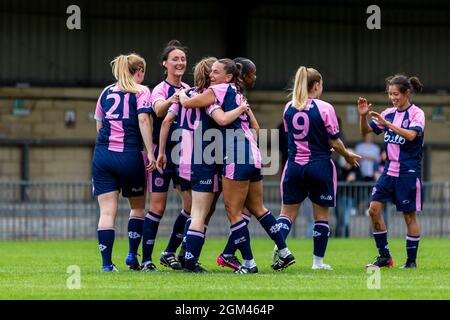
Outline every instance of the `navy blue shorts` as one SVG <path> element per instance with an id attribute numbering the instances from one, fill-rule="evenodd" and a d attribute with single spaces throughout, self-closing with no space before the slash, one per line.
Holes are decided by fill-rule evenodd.
<path id="1" fill-rule="evenodd" d="M 423 204 L 423 195 L 422 182 L 420 177 L 414 176 L 394 177 L 383 173 L 376 183 L 372 191 L 371 201 L 377 201 L 383 203 L 390 201 L 396 205 L 397 211 L 410 212 L 421 211 Z"/>
<path id="2" fill-rule="evenodd" d="M 263 178 L 261 174 L 261 169 L 257 168 L 253 165 L 245 164 L 240 164 L 233 163 L 229 164 L 224 164 L 222 170 L 222 175 L 229 179 L 233 180 L 244 181 L 250 180 L 252 182 L 256 182 L 262 180 Z"/>
<path id="3" fill-rule="evenodd" d="M 191 187 L 193 191 L 200 192 L 219 192 L 222 190 L 221 185 L 221 180 L 218 173 L 215 173 L 215 174 L 207 176 L 199 177 L 192 177 L 191 180 Z"/>
<path id="4" fill-rule="evenodd" d="M 280 184 L 282 203 L 288 205 L 302 203 L 307 196 L 312 202 L 323 207 L 335 207 L 336 201 L 337 178 L 334 163 L 330 160 L 313 161 L 305 165 L 301 165 L 291 161 L 287 161 L 284 168 Z"/>
<path id="5" fill-rule="evenodd" d="M 146 183 L 145 174 L 145 169 L 143 155 L 141 151 L 131 152 L 116 152 L 100 147 L 96 147 L 93 154 L 92 169 L 93 193 L 95 196 L 114 191 L 120 191 L 124 197 L 135 197 L 144 195 Z"/>
<path id="6" fill-rule="evenodd" d="M 180 178 L 178 177 L 176 167 L 174 163 L 168 157 L 166 168 L 162 174 L 156 169 L 151 172 L 146 171 L 146 175 L 147 185 L 148 192 L 168 192 L 171 180 L 173 184 L 174 189 L 176 185 L 180 185 L 181 191 L 185 191 L 190 190 L 190 185 L 187 181 L 180 182 Z M 155 145 L 154 155 L 156 160 L 158 155 L 159 149 Z M 145 166 L 149 165 L 148 164 L 148 159 L 147 155 L 144 156 Z"/>

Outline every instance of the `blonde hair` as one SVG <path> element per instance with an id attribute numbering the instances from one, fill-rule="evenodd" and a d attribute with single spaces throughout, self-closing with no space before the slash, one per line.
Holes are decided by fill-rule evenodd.
<path id="1" fill-rule="evenodd" d="M 144 91 L 145 87 L 137 83 L 133 77 L 135 73 L 141 69 L 145 74 L 146 62 L 142 57 L 134 53 L 126 55 L 120 55 L 114 58 L 111 62 L 112 72 L 119 85 L 121 91 L 125 92 L 136 93 Z"/>
<path id="2" fill-rule="evenodd" d="M 315 83 L 321 81 L 322 77 L 319 72 L 315 69 L 301 66 L 296 73 L 292 95 L 292 102 L 294 107 L 301 111 L 305 108 L 308 98 L 308 94 L 312 89 Z"/>
<path id="3" fill-rule="evenodd" d="M 210 85 L 210 80 L 209 75 L 211 72 L 211 68 L 214 63 L 214 62 L 218 61 L 218 59 L 214 57 L 208 57 L 204 58 L 195 65 L 194 70 L 194 85 L 197 92 L 198 92 L 206 88 Z"/>

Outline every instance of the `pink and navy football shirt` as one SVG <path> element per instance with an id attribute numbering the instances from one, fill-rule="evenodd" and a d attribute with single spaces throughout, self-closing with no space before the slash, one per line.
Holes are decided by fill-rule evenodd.
<path id="1" fill-rule="evenodd" d="M 215 142 L 215 138 L 211 131 L 212 136 L 208 138 L 207 130 L 214 129 L 218 130 L 218 127 L 214 120 L 208 115 L 205 108 L 186 108 L 182 107 L 178 104 L 173 104 L 168 111 L 177 116 L 178 130 L 182 130 L 181 131 L 180 159 L 178 168 L 180 177 L 186 180 L 209 178 L 213 176 L 217 173 L 217 167 L 215 161 L 215 155 L 213 151 L 212 155 L 204 151 L 208 148 L 214 150 L 213 145 Z M 187 96 L 192 97 L 198 94 L 193 88 L 186 91 Z"/>
<path id="2" fill-rule="evenodd" d="M 97 141 L 97 146 L 106 148 L 111 151 L 120 152 L 124 152 L 139 151 L 143 150 L 143 142 L 139 127 L 138 114 L 151 112 L 151 94 L 149 89 L 145 87 L 145 91 L 138 93 L 126 93 L 121 91 L 117 83 L 104 88 L 97 102 L 95 113 L 95 119 L 102 122 L 102 127 L 99 131 Z"/>
<path id="3" fill-rule="evenodd" d="M 165 116 L 157 117 L 154 110 L 155 108 L 155 103 L 158 101 L 164 101 L 166 100 L 181 89 L 187 89 L 191 86 L 183 82 L 181 83 L 181 87 L 177 87 L 172 85 L 168 82 L 164 80 L 155 87 L 152 92 L 152 101 L 153 133 L 153 142 L 156 147 L 159 143 L 159 139 L 161 126 Z M 171 150 L 175 143 L 170 139 L 174 130 L 175 130 L 177 126 L 176 122 L 172 124 L 169 133 L 166 150 L 169 151 Z"/>
<path id="4" fill-rule="evenodd" d="M 401 128 L 418 131 L 418 135 L 413 141 L 409 141 L 392 131 L 392 130 L 380 125 L 377 121 L 373 120 L 368 123 L 376 134 L 380 134 L 384 131 L 384 136 L 385 148 L 387 156 L 384 172 L 388 175 L 396 177 L 411 175 L 421 176 L 421 170 L 422 152 L 424 141 L 425 117 L 423 110 L 413 104 L 401 112 L 395 107 L 388 108 L 381 113 L 382 117 L 396 126 Z"/>
<path id="5" fill-rule="evenodd" d="M 224 147 L 225 163 L 249 164 L 259 169 L 262 167 L 262 163 L 260 151 L 255 138 L 251 130 L 250 119 L 246 112 L 243 114 L 226 127 L 220 127 L 224 136 Z M 226 112 L 236 109 L 241 104 L 241 95 L 238 94 L 235 84 L 224 83 L 210 86 L 209 89 L 212 89 L 216 97 L 216 101 L 215 104 L 207 108 L 207 112 L 211 115 L 217 108 L 221 108 L 225 112 Z"/>
<path id="6" fill-rule="evenodd" d="M 305 109 L 300 111 L 292 105 L 292 101 L 286 104 L 283 116 L 284 128 L 288 135 L 288 160 L 303 165 L 313 161 L 318 161 L 331 159 L 331 151 L 329 143 L 329 139 L 338 139 L 340 133 L 337 119 L 333 105 L 319 99 L 308 99 Z"/>

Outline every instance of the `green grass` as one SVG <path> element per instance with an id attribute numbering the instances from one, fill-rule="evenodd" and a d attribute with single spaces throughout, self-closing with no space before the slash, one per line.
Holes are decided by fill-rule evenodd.
<path id="1" fill-rule="evenodd" d="M 330 239 L 325 261 L 333 266 L 334 270 L 330 271 L 321 270 L 315 271 L 311 270 L 312 254 L 312 240 L 289 240 L 290 249 L 296 257 L 297 263 L 282 272 L 276 273 L 270 269 L 271 252 L 273 245 L 270 240 L 252 239 L 253 251 L 261 273 L 252 275 L 235 275 L 227 268 L 219 268 L 215 263 L 215 258 L 225 244 L 224 240 L 208 239 L 202 253 L 201 263 L 212 272 L 208 274 L 186 274 L 169 270 L 157 264 L 159 272 L 149 273 L 128 271 L 124 262 L 128 246 L 127 241 L 116 241 L 113 256 L 113 260 L 121 272 L 105 274 L 100 272 L 101 261 L 96 241 L 0 241 L 0 299 L 180 299 L 331 299 L 450 299 L 450 239 L 432 239 L 422 238 L 419 249 L 418 270 L 403 270 L 398 268 L 405 260 L 405 239 L 390 239 L 390 246 L 395 262 L 395 268 L 381 270 L 381 290 L 371 290 L 366 287 L 369 275 L 364 268 L 365 264 L 372 261 L 376 254 L 374 242 L 370 239 Z M 66 282 L 70 274 L 66 273 L 68 265 L 79 265 L 81 272 L 81 289 L 67 289 Z M 158 260 L 166 239 L 157 241 L 153 259 Z"/>

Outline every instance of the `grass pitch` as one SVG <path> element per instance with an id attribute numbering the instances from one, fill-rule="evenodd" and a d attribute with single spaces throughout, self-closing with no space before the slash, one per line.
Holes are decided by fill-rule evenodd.
<path id="1" fill-rule="evenodd" d="M 313 299 L 450 299 L 450 239 L 428 239 L 424 236 L 419 245 L 418 270 L 403 270 L 398 267 L 406 260 L 405 239 L 389 239 L 390 249 L 395 261 L 394 268 L 381 270 L 380 289 L 368 289 L 368 282 L 373 284 L 373 274 L 366 273 L 365 264 L 372 261 L 377 254 L 374 241 L 370 239 L 330 239 L 325 259 L 335 270 L 311 270 L 312 256 L 312 239 L 288 240 L 289 247 L 296 257 L 296 264 L 281 272 L 274 272 L 270 267 L 273 242 L 265 239 L 252 239 L 252 246 L 260 274 L 236 275 L 231 269 L 217 267 L 215 259 L 225 244 L 223 239 L 207 239 L 200 261 L 211 272 L 207 274 L 188 274 L 178 271 L 172 271 L 159 264 L 159 255 L 166 244 L 167 239 L 158 239 L 152 258 L 160 271 L 152 273 L 129 271 L 124 262 L 128 248 L 128 240 L 116 240 L 112 259 L 121 272 L 105 274 L 101 272 L 101 259 L 96 240 L 70 241 L 0 241 L 0 299 L 168 299 L 172 300 L 205 299 L 223 300 L 230 299 L 282 299 L 286 300 Z M 67 272 L 70 265 L 79 266 L 81 289 L 71 289 L 67 288 L 68 278 L 74 275 Z"/>

